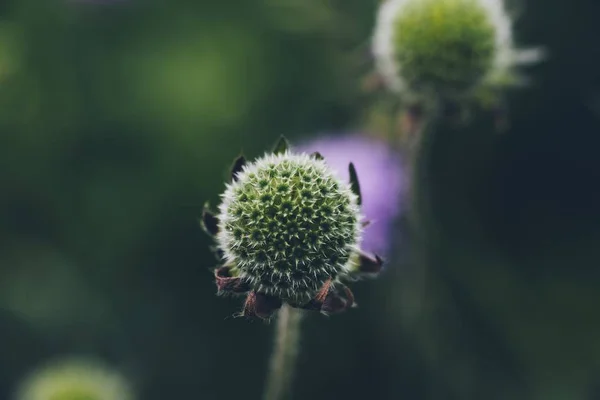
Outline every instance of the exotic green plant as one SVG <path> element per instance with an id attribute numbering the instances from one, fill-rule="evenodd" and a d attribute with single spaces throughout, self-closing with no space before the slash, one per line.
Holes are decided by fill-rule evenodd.
<path id="1" fill-rule="evenodd" d="M 268 154 L 248 164 L 243 156 L 237 159 L 232 170 L 232 179 L 222 196 L 222 202 L 216 215 L 205 206 L 202 219 L 205 230 L 216 237 L 218 252 L 224 265 L 215 270 L 217 286 L 220 292 L 247 294 L 243 315 L 267 318 L 284 303 L 296 308 L 319 310 L 325 313 L 343 311 L 354 304 L 352 292 L 341 282 L 346 279 L 378 273 L 382 265 L 381 257 L 364 254 L 359 247 L 363 225 L 359 208 L 361 201 L 358 179 L 353 164 L 349 165 L 351 183 L 342 182 L 329 167 L 319 154 L 295 154 L 289 151 L 287 141 L 282 137 L 272 154 Z"/>
<path id="2" fill-rule="evenodd" d="M 502 0 L 386 0 L 380 9 L 373 39 L 373 50 L 380 75 L 391 90 L 411 97 L 430 97 L 455 98 L 467 95 L 483 87 L 500 87 L 518 82 L 514 70 L 515 65 L 533 62 L 539 59 L 541 54 L 539 50 L 523 51 L 515 49 L 512 42 L 512 22 L 505 10 Z"/>
<path id="3" fill-rule="evenodd" d="M 484 8 L 474 0 L 455 0 L 449 1 L 423 0 L 419 3 L 411 2 L 395 21 L 393 42 L 396 60 L 402 67 L 402 76 L 416 88 L 429 86 L 440 91 L 465 90 L 470 88 L 485 75 L 492 65 L 495 53 L 494 38 L 495 30 Z M 429 29 L 425 31 L 422 27 L 428 25 Z"/>

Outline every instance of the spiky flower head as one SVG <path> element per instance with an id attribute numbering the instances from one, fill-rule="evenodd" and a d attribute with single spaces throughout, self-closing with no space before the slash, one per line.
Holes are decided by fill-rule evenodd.
<path id="1" fill-rule="evenodd" d="M 282 139 L 272 154 L 267 154 L 251 163 L 246 163 L 242 157 L 235 162 L 231 183 L 227 184 L 217 216 L 205 209 L 203 219 L 206 230 L 215 235 L 218 250 L 224 265 L 216 270 L 217 285 L 220 291 L 248 294 L 243 314 L 267 317 L 284 302 L 293 306 L 330 312 L 339 311 L 352 305 L 352 294 L 340 281 L 357 274 L 378 272 L 382 259 L 369 257 L 361 252 L 359 247 L 363 223 L 359 208 L 361 201 L 357 175 L 353 165 L 349 166 L 350 182 L 341 181 L 319 154 L 290 153 L 286 140 Z"/>
<path id="2" fill-rule="evenodd" d="M 378 71 L 390 90 L 413 97 L 437 97 L 456 98 L 466 95 L 483 86 L 503 86 L 518 82 L 514 67 L 520 64 L 535 62 L 542 56 L 539 50 L 516 50 L 513 45 L 512 22 L 505 10 L 502 0 L 387 0 L 380 6 L 373 38 L 373 51 Z"/>
<path id="3" fill-rule="evenodd" d="M 133 392 L 128 382 L 118 373 L 98 361 L 85 358 L 73 357 L 50 362 L 35 371 L 23 381 L 15 395 L 14 400 L 134 400 Z"/>
<path id="4" fill-rule="evenodd" d="M 235 266 L 237 274 L 262 292 L 286 298 L 308 298 L 316 292 L 328 278 L 350 269 L 352 262 L 350 256 L 357 246 L 360 232 L 359 213 L 356 196 L 351 190 L 349 185 L 337 179 L 322 160 L 315 159 L 306 154 L 286 154 L 267 155 L 257 160 L 238 174 L 236 181 L 228 185 L 219 208 L 219 232 L 217 239 L 220 247 L 224 250 L 225 262 Z"/>

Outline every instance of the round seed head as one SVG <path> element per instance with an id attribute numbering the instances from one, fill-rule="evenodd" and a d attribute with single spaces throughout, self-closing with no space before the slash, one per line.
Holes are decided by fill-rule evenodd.
<path id="1" fill-rule="evenodd" d="M 502 0 L 387 0 L 380 8 L 373 40 L 373 49 L 378 70 L 390 89 L 397 92 L 418 96 L 435 94 L 450 97 L 462 96 L 483 83 L 498 84 L 502 78 L 508 84 L 510 71 L 514 65 L 538 61 L 541 52 L 532 52 L 528 60 L 523 59 L 524 52 L 515 50 L 512 41 L 512 22 L 505 11 Z"/>
<path id="2" fill-rule="evenodd" d="M 443 91 L 468 89 L 484 76 L 492 64 L 494 53 L 494 28 L 483 7 L 475 0 L 452 0 L 448 1 L 430 0 L 422 0 L 408 5 L 402 14 L 398 15 L 394 28 L 394 45 L 396 61 L 401 65 L 403 77 L 415 87 L 429 87 Z"/>
<path id="3" fill-rule="evenodd" d="M 251 286 L 254 291 L 278 296 L 284 299 L 307 299 L 314 295 L 328 279 L 336 279 L 352 269 L 358 247 L 361 230 L 358 198 L 352 191 L 350 185 L 340 180 L 323 160 L 304 154 L 284 153 L 267 155 L 245 166 L 232 183 L 228 184 L 219 209 L 217 242 L 224 255 L 226 265 L 230 266 L 233 272 Z"/>

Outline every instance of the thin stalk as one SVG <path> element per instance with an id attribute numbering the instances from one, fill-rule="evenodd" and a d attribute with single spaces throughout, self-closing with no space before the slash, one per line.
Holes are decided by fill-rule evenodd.
<path id="1" fill-rule="evenodd" d="M 428 110 L 418 109 L 408 109 L 404 110 L 405 123 L 403 129 L 410 129 L 406 137 L 408 141 L 403 141 L 401 147 L 405 157 L 407 170 L 410 182 L 408 219 L 414 257 L 412 268 L 406 269 L 401 280 L 401 285 L 409 285 L 403 290 L 399 290 L 403 307 L 403 322 L 411 325 L 422 319 L 428 269 L 428 247 L 434 234 L 435 227 L 431 227 L 431 194 L 429 190 L 430 183 L 431 155 L 436 127 L 438 123 L 439 107 L 433 105 Z"/>
<path id="2" fill-rule="evenodd" d="M 425 228 L 431 221 L 431 194 L 429 189 L 430 185 L 431 156 L 434 139 L 440 122 L 441 105 L 435 103 L 428 113 L 419 116 L 418 130 L 412 135 L 412 140 L 409 144 L 407 157 L 409 162 L 409 170 L 411 186 L 410 201 L 410 217 L 414 227 L 417 231 L 419 237 L 426 228 Z"/>
<path id="3" fill-rule="evenodd" d="M 295 367 L 296 360 L 299 350 L 300 331 L 302 315 L 302 311 L 284 304 L 278 313 L 273 352 L 272 352 L 263 400 L 282 400 L 290 398 L 291 390 Z"/>

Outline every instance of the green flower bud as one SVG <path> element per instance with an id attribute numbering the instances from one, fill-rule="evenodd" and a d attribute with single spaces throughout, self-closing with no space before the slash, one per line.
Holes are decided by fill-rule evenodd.
<path id="1" fill-rule="evenodd" d="M 415 96 L 438 96 L 450 98 L 460 97 L 486 84 L 503 86 L 511 82 L 512 68 L 517 64 L 537 61 L 541 55 L 539 51 L 515 51 L 512 42 L 512 22 L 506 13 L 501 0 L 388 0 L 381 5 L 373 40 L 373 48 L 378 70 L 388 87 L 394 91 Z"/>
<path id="2" fill-rule="evenodd" d="M 350 255 L 357 246 L 361 228 L 357 198 L 348 185 L 336 178 L 323 161 L 304 155 L 284 154 L 264 156 L 243 170 L 225 192 L 218 217 L 220 222 L 217 238 L 220 247 L 224 250 L 226 263 L 234 266 L 238 275 L 252 284 L 258 291 L 287 298 L 304 297 L 308 299 L 330 278 L 350 269 Z"/>
<path id="3" fill-rule="evenodd" d="M 217 285 L 221 291 L 240 293 L 250 292 L 244 312 L 266 317 L 284 301 L 294 306 L 327 311 L 329 306 L 333 312 L 351 305 L 351 296 L 340 282 L 344 278 L 356 273 L 378 273 L 382 259 L 369 257 L 360 252 L 359 246 L 363 225 L 360 209 L 360 192 L 357 173 L 350 163 L 351 182 L 341 181 L 319 154 L 294 154 L 288 151 L 286 141 L 280 141 L 274 154 L 267 154 L 251 163 L 235 161 L 232 183 L 227 184 L 217 216 L 205 210 L 202 220 L 206 231 L 215 235 L 218 249 L 225 265 L 216 271 Z M 346 300 L 342 301 L 336 287 L 342 288 Z"/>
<path id="4" fill-rule="evenodd" d="M 128 383 L 121 375 L 96 361 L 82 358 L 70 358 L 50 363 L 35 371 L 23 381 L 15 395 L 14 400 L 133 400 L 134 398 L 132 390 Z"/>

